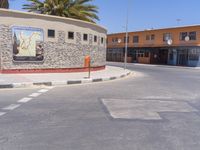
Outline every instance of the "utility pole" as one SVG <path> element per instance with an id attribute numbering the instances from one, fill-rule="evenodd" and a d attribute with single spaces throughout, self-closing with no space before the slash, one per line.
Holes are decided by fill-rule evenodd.
<path id="1" fill-rule="evenodd" d="M 128 47 L 128 30 L 129 16 L 129 0 L 128 1 L 127 11 L 126 18 L 126 24 L 125 29 L 126 27 L 125 31 L 126 29 L 125 43 L 125 50 L 124 63 L 124 68 L 126 71 L 127 67 L 127 53 L 128 49 L 127 51 Z"/>

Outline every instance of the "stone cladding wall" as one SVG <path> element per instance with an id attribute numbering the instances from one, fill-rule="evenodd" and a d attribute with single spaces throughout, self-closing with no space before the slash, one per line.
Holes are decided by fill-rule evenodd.
<path id="1" fill-rule="evenodd" d="M 102 38 L 98 37 L 98 42 L 97 44 L 93 44 L 93 35 L 89 33 L 89 40 L 88 44 L 84 44 L 81 42 L 82 38 L 82 34 L 79 32 L 75 32 L 74 37 L 75 35 L 75 42 L 71 43 L 65 41 L 66 37 L 66 33 L 62 30 L 58 31 L 58 37 L 56 41 L 55 42 L 45 41 L 42 43 L 44 48 L 44 60 L 40 62 L 19 62 L 13 61 L 12 35 L 12 30 L 10 26 L 6 25 L 0 25 L 0 52 L 1 68 L 2 70 L 23 69 L 40 69 L 63 68 L 80 68 L 84 67 L 84 58 L 86 55 L 90 55 L 91 57 L 92 66 L 95 67 L 100 66 L 104 66 L 106 62 L 106 43 L 104 39 L 104 44 L 99 43 L 101 39 Z"/>

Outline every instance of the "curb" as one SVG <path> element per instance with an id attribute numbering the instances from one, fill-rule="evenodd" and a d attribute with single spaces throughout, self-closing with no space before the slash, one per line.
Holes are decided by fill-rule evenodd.
<path id="1" fill-rule="evenodd" d="M 79 84 L 94 83 L 107 81 L 114 80 L 118 79 L 123 78 L 130 75 L 131 73 L 131 71 L 128 71 L 128 72 L 119 76 L 114 76 L 105 78 L 101 78 L 85 79 L 72 80 L 60 81 L 44 82 L 28 82 L 20 83 L 4 84 L 0 84 L 0 89 L 11 88 L 26 88 L 34 86 L 55 86 L 72 85 Z"/>

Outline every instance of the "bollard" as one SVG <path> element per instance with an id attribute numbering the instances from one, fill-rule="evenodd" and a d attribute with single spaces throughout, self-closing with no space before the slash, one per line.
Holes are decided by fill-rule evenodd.
<path id="1" fill-rule="evenodd" d="M 91 60 L 90 56 L 85 56 L 85 60 L 84 67 L 87 68 L 88 68 L 88 78 L 90 78 L 91 70 Z"/>

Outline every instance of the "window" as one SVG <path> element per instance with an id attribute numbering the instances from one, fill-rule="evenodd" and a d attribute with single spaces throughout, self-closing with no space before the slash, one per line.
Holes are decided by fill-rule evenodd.
<path id="1" fill-rule="evenodd" d="M 74 39 L 74 32 L 68 32 L 68 39 Z"/>
<path id="2" fill-rule="evenodd" d="M 133 36 L 133 43 L 139 43 L 139 36 Z"/>
<path id="3" fill-rule="evenodd" d="M 149 57 L 149 52 L 147 51 L 145 51 L 144 55 L 145 57 Z"/>
<path id="4" fill-rule="evenodd" d="M 122 39 L 117 37 L 116 38 L 112 38 L 112 42 L 113 44 L 116 43 L 120 44 L 122 41 Z"/>
<path id="5" fill-rule="evenodd" d="M 153 33 L 151 36 L 151 40 L 155 40 L 155 35 Z"/>
<path id="6" fill-rule="evenodd" d="M 167 42 L 167 41 L 172 39 L 172 34 L 170 33 L 164 33 L 163 36 L 163 41 L 166 42 Z"/>
<path id="7" fill-rule="evenodd" d="M 155 35 L 153 34 L 149 35 L 146 35 L 146 40 L 155 40 Z"/>
<path id="8" fill-rule="evenodd" d="M 94 42 L 97 42 L 97 36 L 95 34 L 94 38 Z"/>
<path id="9" fill-rule="evenodd" d="M 172 60 L 173 60 L 173 56 L 174 56 L 172 52 L 169 54 L 169 59 Z"/>
<path id="10" fill-rule="evenodd" d="M 146 40 L 150 40 L 150 35 L 146 35 Z"/>
<path id="11" fill-rule="evenodd" d="M 189 51 L 189 60 L 196 61 L 200 60 L 199 59 L 200 54 L 200 50 L 198 49 L 192 49 L 190 50 Z"/>
<path id="12" fill-rule="evenodd" d="M 190 54 L 189 56 L 189 60 L 196 61 L 200 60 L 199 59 L 199 55 L 195 54 Z"/>
<path id="13" fill-rule="evenodd" d="M 180 39 L 181 41 L 185 41 L 185 39 L 188 35 L 188 33 L 186 32 L 181 32 L 180 35 Z"/>
<path id="14" fill-rule="evenodd" d="M 51 38 L 55 38 L 55 30 L 48 29 L 48 37 Z"/>
<path id="15" fill-rule="evenodd" d="M 105 43 L 104 42 L 104 38 L 102 36 L 101 40 L 101 44 Z"/>
<path id="16" fill-rule="evenodd" d="M 115 38 L 112 38 L 112 43 L 115 43 Z"/>
<path id="17" fill-rule="evenodd" d="M 138 50 L 137 52 L 137 56 L 140 57 L 150 57 L 150 55 L 149 50 L 142 49 L 144 50 Z"/>
<path id="18" fill-rule="evenodd" d="M 189 32 L 190 41 L 191 40 L 196 40 L 196 32 L 195 31 L 193 32 Z"/>
<path id="19" fill-rule="evenodd" d="M 129 43 L 129 35 L 127 38 L 127 43 Z M 126 43 L 126 37 L 124 37 L 124 43 Z"/>
<path id="20" fill-rule="evenodd" d="M 180 35 L 180 39 L 181 41 L 185 41 L 185 39 L 188 35 L 189 36 L 189 40 L 196 40 L 196 31 L 192 31 L 194 32 L 181 32 Z"/>
<path id="21" fill-rule="evenodd" d="M 142 50 L 138 50 L 138 54 L 137 52 L 138 57 L 143 57 L 144 55 L 144 51 Z"/>
<path id="22" fill-rule="evenodd" d="M 112 42 L 114 43 L 118 43 L 119 42 L 119 38 L 112 38 Z"/>
<path id="23" fill-rule="evenodd" d="M 86 41 L 88 40 L 88 34 L 83 34 L 83 40 Z"/>

